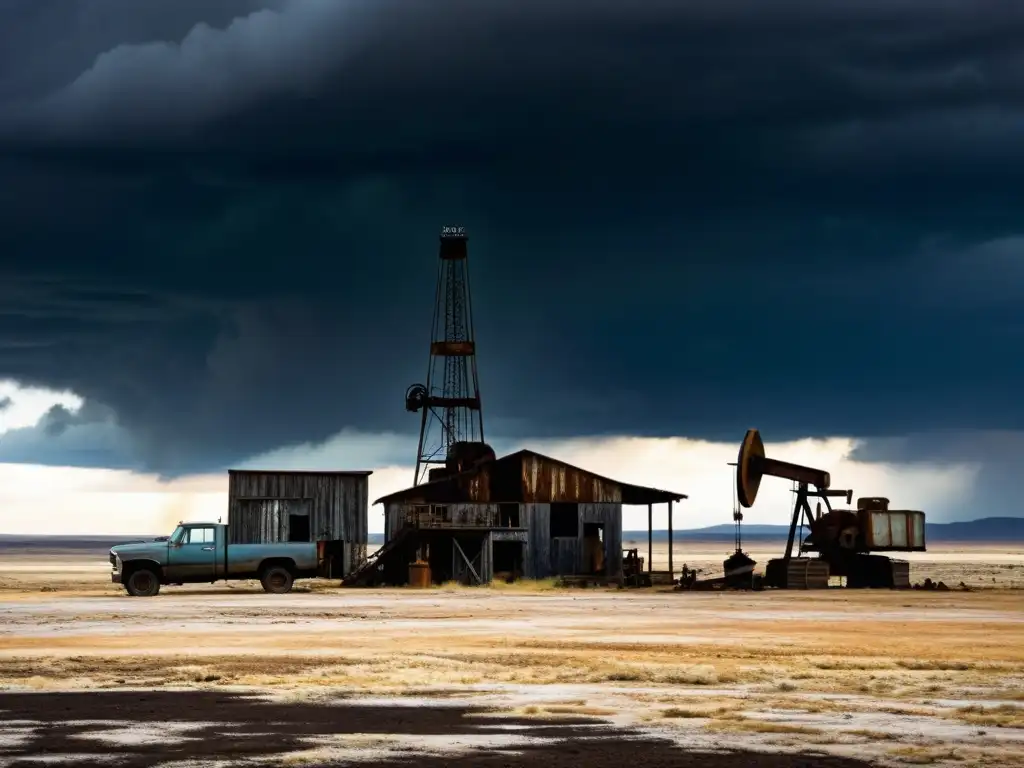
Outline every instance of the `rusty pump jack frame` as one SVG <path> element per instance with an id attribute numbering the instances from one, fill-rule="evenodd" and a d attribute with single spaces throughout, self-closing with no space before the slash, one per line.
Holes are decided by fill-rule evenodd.
<path id="1" fill-rule="evenodd" d="M 793 514 L 790 523 L 784 559 L 788 562 L 791 558 L 798 524 L 804 515 L 809 528 L 814 520 L 808 499 L 812 497 L 822 498 L 831 510 L 828 498 L 846 496 L 848 505 L 852 500 L 853 490 L 830 490 L 831 478 L 827 471 L 773 459 L 766 457 L 763 442 L 757 429 L 749 429 L 746 434 L 739 450 L 736 474 L 737 497 L 740 505 L 747 508 L 752 507 L 756 498 L 762 477 L 766 475 L 791 480 L 798 484 Z"/>
<path id="2" fill-rule="evenodd" d="M 779 587 L 827 587 L 830 575 L 847 576 L 847 586 L 888 587 L 910 584 L 906 562 L 896 563 L 888 558 L 869 554 L 873 551 L 922 551 L 925 544 L 911 530 L 915 525 L 920 527 L 923 538 L 924 516 L 921 512 L 888 510 L 888 500 L 879 498 L 859 499 L 857 513 L 832 509 L 830 499 L 845 497 L 848 506 L 852 503 L 853 491 L 832 489 L 830 474 L 823 470 L 776 460 L 766 457 L 758 429 L 747 430 L 739 451 L 736 476 L 737 497 L 741 505 L 748 508 L 754 504 L 762 477 L 766 475 L 792 480 L 798 487 L 783 558 L 768 561 L 763 585 Z M 800 544 L 800 556 L 804 549 L 818 552 L 818 558 L 792 557 L 797 528 L 803 522 L 811 530 L 811 536 Z M 889 531 L 887 542 L 876 539 L 873 528 L 876 522 Z M 810 498 L 819 498 L 817 515 L 811 512 Z M 892 532 L 902 530 L 903 538 L 898 542 Z M 821 501 L 828 508 L 828 514 L 821 516 Z"/>
<path id="3" fill-rule="evenodd" d="M 739 504 L 747 508 L 753 507 L 760 485 L 761 479 L 766 475 L 790 480 L 797 484 L 796 497 L 783 558 L 771 560 L 767 563 L 763 586 L 785 588 L 793 586 L 793 549 L 798 525 L 803 517 L 809 526 L 813 524 L 813 517 L 808 498 L 815 497 L 823 499 L 828 504 L 829 497 L 846 496 L 848 500 L 852 499 L 852 490 L 840 491 L 830 490 L 831 480 L 829 473 L 823 470 L 768 458 L 758 430 L 750 429 L 746 433 L 738 454 L 736 474 L 736 488 Z M 816 586 L 827 586 L 829 571 L 826 563 L 807 563 L 807 567 L 798 570 L 803 576 L 802 586 L 809 586 L 816 576 Z"/>

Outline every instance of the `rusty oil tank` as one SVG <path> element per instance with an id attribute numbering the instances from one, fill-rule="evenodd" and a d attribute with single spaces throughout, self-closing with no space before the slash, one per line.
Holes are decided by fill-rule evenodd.
<path id="1" fill-rule="evenodd" d="M 427 562 L 419 559 L 414 562 L 409 564 L 409 586 L 415 588 L 427 588 L 431 586 L 432 581 L 430 564 Z"/>

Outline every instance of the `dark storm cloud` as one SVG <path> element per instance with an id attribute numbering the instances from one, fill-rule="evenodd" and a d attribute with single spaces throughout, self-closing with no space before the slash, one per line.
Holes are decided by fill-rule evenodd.
<path id="1" fill-rule="evenodd" d="M 730 440 L 755 423 L 777 440 L 808 434 L 897 435 L 933 427 L 1023 429 L 1020 281 L 1024 223 L 1016 197 L 1024 172 L 1019 130 L 1024 102 L 1024 5 L 993 0 L 852 2 L 526 2 L 293 0 L 276 2 L 41 2 L 0 4 L 0 188 L 0 263 L 8 273 L 0 288 L 0 374 L 67 389 L 110 409 L 122 458 L 129 443 L 142 466 L 170 473 L 217 467 L 284 444 L 320 440 L 346 426 L 363 430 L 415 428 L 401 408 L 403 386 L 423 376 L 438 226 L 451 222 L 468 226 L 487 413 L 536 436 L 608 432 L 680 434 Z"/>
<path id="2" fill-rule="evenodd" d="M 968 520 L 1000 515 L 1021 516 L 1024 511 L 1024 506 L 1020 502 L 1020 457 L 1024 451 L 1024 433 L 995 430 L 984 433 L 960 430 L 937 430 L 930 433 L 918 433 L 905 436 L 870 440 L 855 450 L 852 457 L 858 460 L 899 464 L 922 463 L 935 467 L 945 467 L 967 464 L 976 470 L 977 474 L 970 496 L 971 506 L 953 517 Z"/>
<path id="3" fill-rule="evenodd" d="M 5 462 L 46 464 L 50 465 L 105 468 L 141 469 L 147 466 L 136 454 L 131 436 L 118 426 L 114 413 L 107 407 L 87 402 L 76 413 L 60 405 L 53 406 L 34 427 L 12 429 L 4 433 L 0 447 L 0 454 Z"/>

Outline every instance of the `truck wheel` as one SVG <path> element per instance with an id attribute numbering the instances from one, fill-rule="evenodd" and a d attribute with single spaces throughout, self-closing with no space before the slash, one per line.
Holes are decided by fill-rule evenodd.
<path id="1" fill-rule="evenodd" d="M 265 592 L 273 594 L 285 594 L 291 591 L 293 583 L 293 577 L 290 571 L 283 566 L 270 566 L 263 573 L 261 577 L 261 583 Z"/>
<path id="2" fill-rule="evenodd" d="M 150 597 L 155 596 L 159 593 L 160 587 L 160 581 L 156 573 L 147 568 L 141 568 L 131 573 L 125 584 L 126 591 L 130 596 L 137 597 Z"/>

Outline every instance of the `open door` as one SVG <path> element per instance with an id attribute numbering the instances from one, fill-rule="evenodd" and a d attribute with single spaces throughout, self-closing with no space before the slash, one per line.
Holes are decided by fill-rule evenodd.
<path id="1" fill-rule="evenodd" d="M 523 571 L 523 552 L 524 544 L 520 541 L 509 541 L 497 540 L 492 543 L 493 559 L 493 579 L 510 582 L 521 579 Z"/>
<path id="2" fill-rule="evenodd" d="M 586 574 L 603 575 L 606 570 L 604 542 L 604 523 L 584 523 L 583 530 L 584 537 L 583 542 L 583 569 Z"/>

